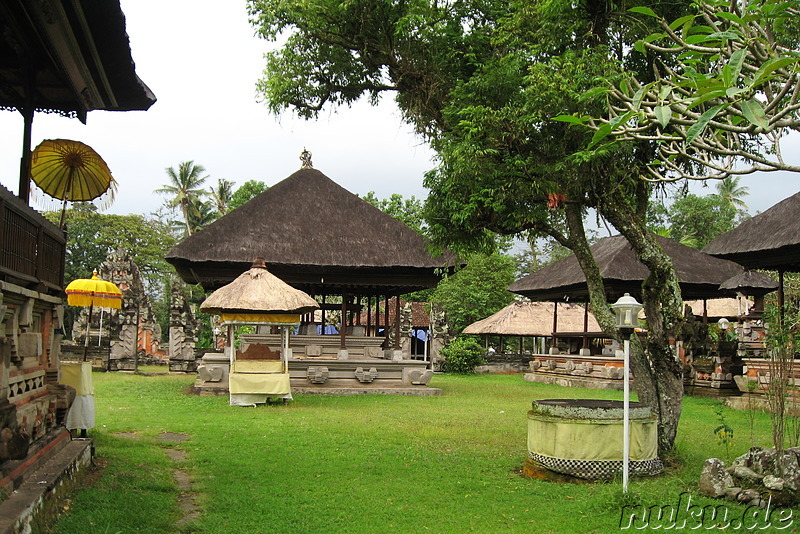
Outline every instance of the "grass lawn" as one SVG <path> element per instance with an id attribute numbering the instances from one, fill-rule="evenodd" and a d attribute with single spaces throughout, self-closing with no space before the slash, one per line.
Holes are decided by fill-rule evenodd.
<path id="1" fill-rule="evenodd" d="M 746 452 L 751 445 L 770 445 L 769 416 L 756 412 L 752 427 L 749 413 L 723 409 L 722 416 L 735 433 L 732 448 L 719 443 L 713 429 L 721 425 L 718 400 L 686 397 L 673 463 L 660 477 L 631 480 L 629 496 L 623 497 L 619 483 L 562 484 L 525 479 L 518 474 L 526 456 L 527 412 L 533 399 L 575 397 L 621 399 L 621 392 L 568 388 L 524 382 L 521 375 L 434 376 L 431 385 L 443 389 L 443 395 L 434 397 L 297 395 L 289 404 L 249 408 L 228 406 L 228 397 L 198 397 L 185 393 L 195 377 L 95 373 L 97 428 L 89 432 L 95 440 L 99 462 L 107 465 L 94 485 L 76 494 L 56 526 L 56 533 L 268 533 L 483 532 L 618 532 L 623 503 L 649 506 L 676 505 L 682 492 L 692 492 L 692 505 L 724 504 L 700 497 L 695 490 L 703 460 L 714 455 L 724 460 Z M 182 524 L 175 468 L 189 473 L 200 516 Z M 727 503 L 729 514 L 743 514 L 745 507 Z M 177 462 L 168 455 L 172 448 L 186 453 Z M 174 434 L 187 434 L 182 442 Z"/>

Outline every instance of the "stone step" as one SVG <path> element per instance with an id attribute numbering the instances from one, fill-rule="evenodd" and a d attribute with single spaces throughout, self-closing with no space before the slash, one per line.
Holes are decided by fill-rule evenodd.
<path id="1" fill-rule="evenodd" d="M 40 522 L 52 519 L 48 514 L 59 508 L 91 464 L 93 452 L 93 442 L 89 439 L 75 439 L 67 443 L 46 462 L 24 478 L 26 479 L 0 503 L 0 534 L 14 534 L 22 532 L 31 532 L 33 526 Z"/>

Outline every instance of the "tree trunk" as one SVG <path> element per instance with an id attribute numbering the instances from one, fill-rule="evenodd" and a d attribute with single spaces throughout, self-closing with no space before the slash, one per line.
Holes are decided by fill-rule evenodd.
<path id="1" fill-rule="evenodd" d="M 646 231 L 643 220 L 630 211 L 613 209 L 604 206 L 603 214 L 626 237 L 640 261 L 649 269 L 650 273 L 642 287 L 642 299 L 648 324 L 648 333 L 643 347 L 635 335 L 632 345 L 632 357 L 635 388 L 641 401 L 652 407 L 658 417 L 658 442 L 659 454 L 662 458 L 673 450 L 681 410 L 683 391 L 682 366 L 670 343 L 675 328 L 682 320 L 682 300 L 677 278 L 670 258 L 664 253 L 653 234 Z"/>

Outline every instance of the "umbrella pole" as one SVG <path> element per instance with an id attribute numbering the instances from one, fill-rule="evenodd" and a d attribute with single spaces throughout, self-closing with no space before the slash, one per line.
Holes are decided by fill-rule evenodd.
<path id="1" fill-rule="evenodd" d="M 93 303 L 90 305 L 88 318 L 86 332 L 86 336 L 84 350 L 83 359 L 84 363 L 87 359 L 88 350 L 90 334 L 91 327 L 91 323 L 93 307 Z"/>
<path id="2" fill-rule="evenodd" d="M 59 230 L 63 230 L 65 219 L 66 208 L 67 200 L 71 195 L 72 191 L 73 179 L 74 167 L 70 167 L 69 174 L 68 182 L 65 190 L 65 194 L 62 205 L 62 210 L 60 219 Z"/>

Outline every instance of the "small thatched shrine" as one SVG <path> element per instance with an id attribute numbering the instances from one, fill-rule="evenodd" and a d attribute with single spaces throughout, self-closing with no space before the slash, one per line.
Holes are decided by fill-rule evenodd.
<path id="1" fill-rule="evenodd" d="M 379 302 L 410 292 L 435 286 L 443 274 L 454 267 L 455 257 L 451 254 L 431 256 L 426 240 L 412 229 L 349 192 L 310 165 L 310 155 L 304 152 L 303 168 L 175 246 L 166 257 L 185 281 L 212 290 L 230 282 L 248 268 L 253 257 L 263 257 L 270 272 L 288 284 L 314 297 L 319 304 L 322 314 L 304 314 L 298 330 L 291 338 L 292 357 L 289 361 L 293 390 L 305 387 L 318 391 L 331 387 L 379 390 L 390 393 L 393 388 L 425 387 L 430 376 L 427 362 L 411 359 L 409 337 L 401 335 L 399 299 L 395 299 L 394 323 L 385 328 L 381 337 L 374 335 Z M 263 343 L 277 343 L 267 334 L 263 334 Z"/>

